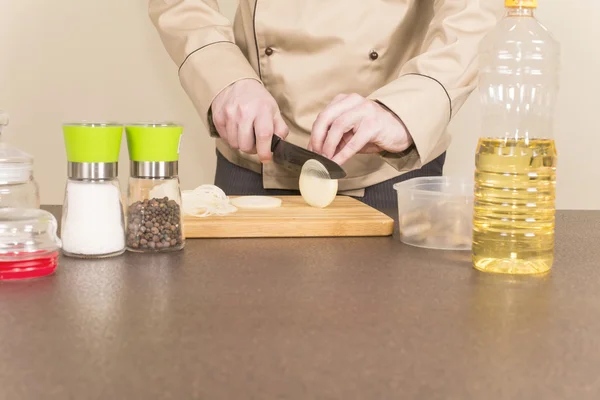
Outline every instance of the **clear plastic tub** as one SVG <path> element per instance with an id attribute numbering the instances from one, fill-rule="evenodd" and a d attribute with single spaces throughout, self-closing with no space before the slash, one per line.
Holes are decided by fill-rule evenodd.
<path id="1" fill-rule="evenodd" d="M 427 248 L 445 250 L 471 250 L 472 240 L 473 196 L 473 180 L 456 177 L 419 177 L 395 184 L 393 188 L 397 191 L 398 203 L 400 240 L 409 245 Z"/>

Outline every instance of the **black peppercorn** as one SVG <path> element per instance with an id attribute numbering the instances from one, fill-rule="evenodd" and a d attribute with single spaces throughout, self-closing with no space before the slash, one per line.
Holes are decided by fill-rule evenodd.
<path id="1" fill-rule="evenodd" d="M 135 249 L 152 250 L 156 251 L 164 249 L 178 248 L 183 242 L 183 237 L 180 225 L 181 213 L 180 207 L 176 201 L 164 197 L 162 198 L 156 198 L 135 202 L 128 207 L 127 243 L 128 247 Z"/>

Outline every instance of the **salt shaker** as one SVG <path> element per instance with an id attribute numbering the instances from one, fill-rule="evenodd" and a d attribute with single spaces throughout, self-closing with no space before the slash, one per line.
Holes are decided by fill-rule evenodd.
<path id="1" fill-rule="evenodd" d="M 119 255 L 125 251 L 125 235 L 123 203 L 118 178 L 118 161 L 123 129 L 122 125 L 114 123 L 93 122 L 65 123 L 63 128 L 68 164 L 68 176 L 63 207 L 61 234 L 63 252 L 66 256 L 85 258 L 101 258 Z"/>
<path id="2" fill-rule="evenodd" d="M 40 204 L 39 187 L 33 176 L 33 157 L 30 155 L 0 140 L 0 207 L 29 208 L 39 208 Z M 8 122 L 8 114 L 0 110 L 0 134 Z"/>
<path id="3" fill-rule="evenodd" d="M 125 127 L 130 158 L 130 175 L 128 187 L 126 240 L 127 250 L 135 252 L 160 252 L 182 250 L 185 244 L 181 206 L 181 193 L 178 172 L 179 152 L 183 129 L 181 125 L 170 123 L 149 123 L 147 124 L 132 124 Z"/>

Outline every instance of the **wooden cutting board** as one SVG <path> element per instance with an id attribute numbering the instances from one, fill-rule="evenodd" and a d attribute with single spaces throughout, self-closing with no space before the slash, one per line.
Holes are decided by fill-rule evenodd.
<path id="1" fill-rule="evenodd" d="M 184 234 L 186 238 L 235 238 L 258 237 L 329 237 L 352 236 L 388 236 L 393 233 L 394 223 L 393 219 L 379 211 L 353 198 L 345 196 L 338 196 L 328 207 L 321 209 L 309 206 L 300 196 L 278 196 L 282 201 L 281 207 L 273 209 L 257 210 L 240 209 L 236 212 L 225 216 L 195 217 L 184 216 Z"/>

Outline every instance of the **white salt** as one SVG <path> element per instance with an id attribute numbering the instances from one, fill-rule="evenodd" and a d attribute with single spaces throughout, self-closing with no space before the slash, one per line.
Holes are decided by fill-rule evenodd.
<path id="1" fill-rule="evenodd" d="M 125 247 L 125 234 L 123 224 L 123 211 L 119 187 L 107 182 L 84 182 L 68 181 L 66 195 L 66 207 L 61 230 L 62 247 L 65 252 L 77 255 L 100 256 L 122 251 Z"/>

